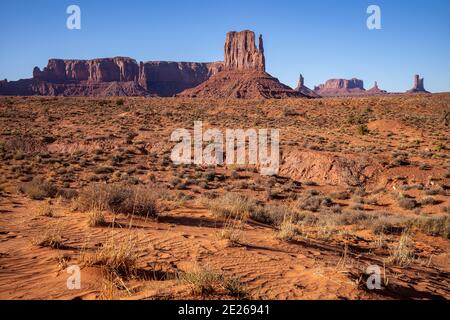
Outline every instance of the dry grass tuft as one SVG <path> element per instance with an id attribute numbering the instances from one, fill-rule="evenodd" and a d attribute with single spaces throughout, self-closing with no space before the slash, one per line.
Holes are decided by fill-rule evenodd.
<path id="1" fill-rule="evenodd" d="M 193 270 L 179 274 L 179 280 L 187 284 L 190 288 L 192 295 L 197 296 L 205 297 L 207 296 L 218 295 L 222 293 L 229 295 L 238 299 L 246 299 L 249 295 L 247 290 L 240 279 L 236 277 L 227 277 L 221 272 L 217 272 L 209 268 L 201 268 L 196 266 Z"/>
<path id="2" fill-rule="evenodd" d="M 390 256 L 390 261 L 402 267 L 405 267 L 411 264 L 414 260 L 415 256 L 414 252 L 415 246 L 414 242 L 412 239 L 410 233 L 404 232 L 401 236 L 398 243 L 392 250 Z"/>
<path id="3" fill-rule="evenodd" d="M 37 216 L 54 217 L 55 214 L 53 209 L 50 203 L 48 202 L 43 203 L 45 204 L 40 205 L 37 209 L 36 214 Z"/>
<path id="4" fill-rule="evenodd" d="M 88 218 L 88 221 L 87 222 L 89 227 L 101 227 L 106 225 L 107 223 L 104 214 L 101 210 L 97 209 L 92 209 L 94 210 L 90 210 L 87 214 Z"/>
<path id="5" fill-rule="evenodd" d="M 115 241 L 114 239 L 110 239 L 92 255 L 84 258 L 87 265 L 104 267 L 108 272 L 119 275 L 131 276 L 135 274 L 136 270 L 137 256 L 134 249 L 134 243 L 131 241 Z"/>

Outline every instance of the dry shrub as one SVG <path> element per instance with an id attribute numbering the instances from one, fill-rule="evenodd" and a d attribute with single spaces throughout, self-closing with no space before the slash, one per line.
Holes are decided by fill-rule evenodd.
<path id="1" fill-rule="evenodd" d="M 268 205 L 264 207 L 260 206 L 257 210 L 253 210 L 250 215 L 251 218 L 256 221 L 267 224 L 272 225 L 278 226 L 284 221 L 287 216 L 292 218 L 293 214 L 291 210 L 285 206 L 275 205 Z"/>
<path id="2" fill-rule="evenodd" d="M 280 225 L 284 220 L 286 216 L 293 216 L 292 212 L 289 208 L 282 206 L 269 205 L 265 206 L 258 204 L 255 200 L 247 198 L 237 194 L 232 193 L 228 193 L 223 196 L 218 198 L 205 200 L 207 208 L 214 214 L 220 217 L 237 219 L 241 220 L 245 220 L 249 218 L 255 221 L 271 225 Z"/>
<path id="3" fill-rule="evenodd" d="M 51 183 L 47 181 L 40 177 L 35 177 L 32 181 L 19 184 L 19 191 L 34 200 L 42 200 L 46 198 L 51 198 L 55 197 L 59 189 Z"/>
<path id="4" fill-rule="evenodd" d="M 397 198 L 397 204 L 402 208 L 407 210 L 411 210 L 417 207 L 418 205 L 417 201 L 413 199 L 403 195 L 399 195 Z"/>
<path id="5" fill-rule="evenodd" d="M 157 201 L 159 195 L 160 189 L 150 186 L 132 186 L 124 184 L 93 184 L 83 189 L 80 193 L 77 203 L 78 209 L 85 212 L 92 210 L 108 210 L 117 214 L 125 214 L 149 217 L 154 217 L 158 216 Z"/>
<path id="6" fill-rule="evenodd" d="M 223 196 L 215 199 L 210 200 L 206 200 L 206 204 L 208 209 L 214 214 L 220 217 L 227 218 L 240 219 L 245 220 L 250 216 L 251 212 L 255 210 L 258 206 L 254 201 L 239 195 L 231 193 L 227 193 Z"/>

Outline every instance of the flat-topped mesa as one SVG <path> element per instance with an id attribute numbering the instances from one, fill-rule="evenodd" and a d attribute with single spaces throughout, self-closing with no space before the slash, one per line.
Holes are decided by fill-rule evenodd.
<path id="1" fill-rule="evenodd" d="M 339 96 L 363 95 L 367 92 L 364 88 L 364 82 L 359 79 L 353 78 L 351 79 L 331 79 L 320 85 L 315 87 L 314 90 L 319 95 L 328 97 Z"/>
<path id="2" fill-rule="evenodd" d="M 225 56 L 224 65 L 226 70 L 256 70 L 265 72 L 265 65 L 264 48 L 262 35 L 260 35 L 258 48 L 256 47 L 255 40 L 255 34 L 253 31 L 245 30 L 246 31 L 236 32 L 234 31 L 227 33 L 224 48 L 224 58 Z"/>
<path id="3" fill-rule="evenodd" d="M 416 74 L 414 77 L 414 87 L 410 90 L 407 91 L 407 93 L 429 93 L 424 87 L 424 78 L 420 78 L 420 76 Z"/>
<path id="4" fill-rule="evenodd" d="M 363 80 L 355 79 L 357 78 L 353 78 L 348 80 L 346 79 L 332 79 L 328 80 L 325 84 L 322 84 L 317 87 L 316 88 L 320 90 L 325 89 L 360 89 L 364 90 L 364 85 Z"/>
<path id="5" fill-rule="evenodd" d="M 47 67 L 42 71 L 36 66 L 33 71 L 33 79 L 56 83 L 61 83 L 78 81 L 99 82 L 111 82 L 115 81 L 119 82 L 136 81 L 139 79 L 139 66 L 135 60 L 127 57 L 110 58 L 87 60 L 71 60 L 53 59 L 49 60 Z"/>

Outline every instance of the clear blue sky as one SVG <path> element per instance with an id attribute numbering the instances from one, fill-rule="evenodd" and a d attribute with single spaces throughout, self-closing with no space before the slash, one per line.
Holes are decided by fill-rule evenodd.
<path id="1" fill-rule="evenodd" d="M 250 29 L 263 34 L 265 42 L 267 71 L 289 85 L 295 87 L 299 73 L 303 73 L 307 86 L 312 87 L 331 78 L 362 78 L 369 89 L 377 79 L 381 88 L 391 91 L 404 91 L 411 88 L 413 76 L 416 72 L 425 78 L 425 87 L 432 92 L 450 91 L 450 0 L 411 0 L 407 1 L 391 0 L 325 0 L 317 1 L 287 0 L 222 0 L 129 0 L 125 1 L 113 0 L 38 0 L 0 0 L 0 78 L 12 80 L 30 77 L 34 66 L 44 67 L 49 58 L 73 58 L 84 59 L 117 56 L 129 56 L 139 61 L 155 60 L 215 62 L 223 59 L 223 45 L 226 31 Z M 382 12 L 382 30 L 369 31 L 366 26 L 366 10 L 369 4 L 380 5 Z M 66 8 L 72 4 L 80 5 L 82 13 L 82 30 L 76 31 L 66 29 Z"/>

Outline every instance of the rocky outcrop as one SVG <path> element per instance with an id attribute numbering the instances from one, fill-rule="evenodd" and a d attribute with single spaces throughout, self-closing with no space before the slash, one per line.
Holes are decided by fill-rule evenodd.
<path id="1" fill-rule="evenodd" d="M 224 49 L 224 69 L 211 77 L 205 82 L 194 88 L 185 91 L 179 95 L 184 97 L 205 98 L 231 98 L 250 99 L 273 98 L 302 97 L 306 97 L 305 95 L 283 84 L 277 79 L 265 72 L 265 61 L 263 39 L 261 35 L 259 38 L 259 45 L 256 49 L 254 32 L 246 30 L 241 32 L 229 32 L 226 37 Z"/>
<path id="2" fill-rule="evenodd" d="M 133 59 L 125 57 L 86 60 L 72 60 L 50 59 L 47 66 L 42 71 L 36 66 L 33 71 L 33 78 L 10 82 L 6 81 L 0 85 L 0 95 L 23 95 L 76 96 L 147 96 L 151 95 L 160 96 L 173 96 L 188 88 L 192 88 L 205 81 L 218 72 L 223 69 L 223 62 L 207 63 L 150 61 L 138 63 Z"/>
<path id="3" fill-rule="evenodd" d="M 179 95 L 183 97 L 200 98 L 226 98 L 249 99 L 268 99 L 270 98 L 277 99 L 293 97 L 304 97 L 303 95 L 286 85 L 282 84 L 279 80 L 264 72 L 258 71 L 249 71 L 245 72 L 233 70 L 220 72 L 213 76 L 205 82 L 194 88 L 185 91 Z"/>
<path id="4" fill-rule="evenodd" d="M 320 94 L 319 96 L 317 93 L 305 86 L 304 82 L 304 78 L 301 73 L 300 75 L 298 84 L 295 90 L 301 94 L 308 97 L 313 98 L 320 98 Z"/>
<path id="5" fill-rule="evenodd" d="M 261 34 L 259 37 L 259 44 L 258 49 L 255 44 L 255 36 L 254 32 L 247 30 L 239 32 L 231 32 L 227 33 L 224 48 L 224 66 L 226 70 L 252 70 L 265 71 L 265 61 L 263 39 Z"/>
<path id="6" fill-rule="evenodd" d="M 431 93 L 424 89 L 424 78 L 420 78 L 420 76 L 419 75 L 415 75 L 414 78 L 414 84 L 413 88 L 407 91 L 407 93 Z"/>
<path id="7" fill-rule="evenodd" d="M 284 153 L 280 170 L 280 175 L 282 175 L 298 181 L 313 181 L 317 183 L 338 186 L 360 186 L 375 176 L 382 168 L 373 158 L 355 155 L 344 155 L 326 152 L 291 150 Z"/>

